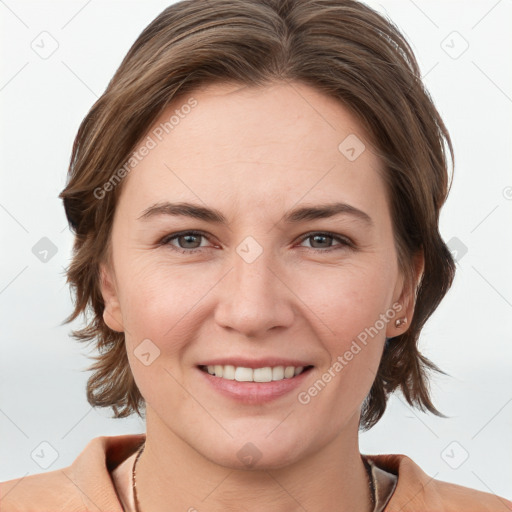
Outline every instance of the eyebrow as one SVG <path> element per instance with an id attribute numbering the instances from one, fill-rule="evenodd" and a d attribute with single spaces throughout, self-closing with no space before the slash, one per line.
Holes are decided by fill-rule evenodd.
<path id="1" fill-rule="evenodd" d="M 349 204 L 340 202 L 323 204 L 313 206 L 304 206 L 296 208 L 286 213 L 282 219 L 284 223 L 297 223 L 305 221 L 328 218 L 342 214 L 351 216 L 363 222 L 372 227 L 374 224 L 370 216 L 366 213 Z M 198 219 L 217 224 L 227 224 L 227 220 L 221 212 L 213 208 L 209 208 L 186 202 L 174 203 L 164 202 L 154 204 L 143 211 L 138 220 L 145 221 L 155 217 L 163 215 L 176 216 L 183 216 Z"/>

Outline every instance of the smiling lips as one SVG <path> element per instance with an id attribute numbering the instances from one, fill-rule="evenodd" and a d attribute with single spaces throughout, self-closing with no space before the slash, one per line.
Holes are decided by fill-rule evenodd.
<path id="1" fill-rule="evenodd" d="M 273 367 L 269 366 L 253 368 L 241 366 L 227 365 L 220 365 L 201 365 L 200 369 L 214 376 L 229 380 L 234 380 L 240 382 L 256 382 L 263 383 L 288 379 L 301 374 L 304 370 L 311 366 L 283 366 L 279 365 Z"/>
<path id="2" fill-rule="evenodd" d="M 256 359 L 252 359 L 240 357 L 227 357 L 202 361 L 197 368 L 204 377 L 204 382 L 213 389 L 222 395 L 241 404 L 248 405 L 256 405 L 266 403 L 285 396 L 302 384 L 314 366 L 308 363 L 312 359 L 296 359 L 272 357 Z"/>

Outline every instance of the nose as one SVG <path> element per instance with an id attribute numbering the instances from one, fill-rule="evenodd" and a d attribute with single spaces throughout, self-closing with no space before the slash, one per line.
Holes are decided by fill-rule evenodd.
<path id="1" fill-rule="evenodd" d="M 216 309 L 215 317 L 217 324 L 224 328 L 236 331 L 249 338 L 263 337 L 270 329 L 285 328 L 291 326 L 294 320 L 293 293 L 281 267 L 270 255 L 270 251 L 263 251 L 257 259 L 251 262 L 245 259 L 236 252 L 233 256 L 233 267 L 221 284 L 220 299 Z"/>

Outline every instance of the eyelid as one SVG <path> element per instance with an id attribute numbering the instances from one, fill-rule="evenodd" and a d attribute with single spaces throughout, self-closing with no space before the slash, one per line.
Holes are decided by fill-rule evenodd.
<path id="1" fill-rule="evenodd" d="M 312 237 L 315 235 L 322 235 L 327 236 L 339 242 L 340 242 L 340 246 L 352 249 L 354 249 L 356 245 L 349 237 L 331 232 L 327 231 L 313 231 L 301 236 L 300 241 L 301 243 L 307 239 Z M 333 246 L 325 249 L 307 248 L 314 251 L 321 252 L 327 252 L 330 250 L 335 250 L 337 246 Z"/>
<path id="2" fill-rule="evenodd" d="M 353 250 L 356 248 L 356 244 L 349 237 L 328 231 L 311 231 L 301 236 L 298 243 L 302 243 L 306 240 L 316 235 L 321 235 L 329 237 L 339 242 L 339 244 L 334 246 L 319 249 L 311 247 L 302 247 L 318 253 L 323 253 L 341 249 L 349 249 Z M 182 253 L 194 253 L 201 252 L 209 247 L 200 247 L 187 249 L 178 247 L 171 244 L 170 242 L 182 236 L 189 235 L 200 236 L 206 239 L 211 243 L 211 237 L 203 231 L 191 229 L 165 235 L 158 243 L 159 246 L 170 246 L 172 249 Z"/>
<path id="3" fill-rule="evenodd" d="M 165 235 L 158 243 L 159 246 L 171 245 L 170 242 L 182 236 L 188 235 L 201 236 L 206 239 L 211 243 L 210 236 L 204 232 L 197 230 L 186 230 L 182 231 Z M 175 246 L 170 246 L 175 249 L 182 252 L 194 252 L 199 250 L 206 249 L 206 247 L 201 247 L 189 249 L 185 249 Z"/>

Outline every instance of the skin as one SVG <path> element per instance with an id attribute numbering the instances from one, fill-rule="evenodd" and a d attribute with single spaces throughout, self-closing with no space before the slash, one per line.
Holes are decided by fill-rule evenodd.
<path id="1" fill-rule="evenodd" d="M 356 118 L 344 106 L 306 85 L 277 83 L 259 89 L 227 84 L 204 87 L 192 95 L 198 103 L 125 178 L 113 222 L 111 265 L 101 264 L 105 322 L 113 330 L 124 331 L 131 370 L 146 403 L 147 445 L 137 465 L 137 489 L 141 511 L 209 510 L 337 511 L 371 511 L 367 478 L 358 447 L 358 428 L 361 405 L 372 385 L 386 338 L 402 334 L 409 324 L 397 329 L 392 319 L 307 405 L 298 402 L 297 393 L 308 389 L 344 354 L 358 334 L 376 323 L 380 315 L 398 303 L 402 309 L 396 317 L 412 319 L 415 283 L 406 283 L 398 268 L 390 211 L 379 162 Z M 198 377 L 197 363 L 220 356 L 294 357 L 310 361 L 314 367 L 298 390 L 263 405 L 242 404 L 219 394 Z M 298 206 L 310 206 L 339 201 L 346 202 L 371 216 L 372 226 L 349 214 L 288 224 L 281 222 L 285 212 Z M 182 216 L 161 215 L 144 220 L 138 219 L 149 206 L 162 201 L 184 201 L 219 210 L 229 221 L 224 225 Z M 355 134 L 367 147 L 355 161 L 349 161 L 337 148 L 349 134 Z M 148 367 L 141 363 L 133 351 L 146 338 L 159 348 L 160 354 Z M 236 252 L 238 245 L 251 235 L 263 251 L 251 264 Z M 262 456 L 251 468 L 246 468 L 236 453 L 250 441 Z M 185 230 L 201 230 L 205 237 L 177 238 L 159 246 L 163 237 Z M 309 237 L 303 235 L 327 231 L 352 240 L 353 248 L 334 239 Z M 153 126 L 166 121 L 189 97 L 171 104 Z M 423 261 L 416 262 L 416 279 L 421 276 Z"/>

